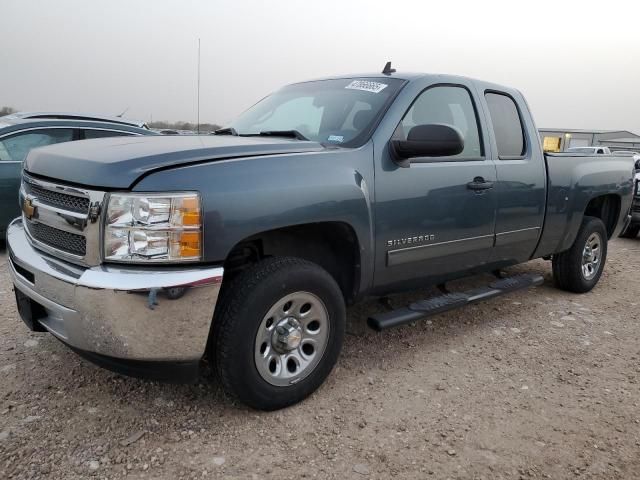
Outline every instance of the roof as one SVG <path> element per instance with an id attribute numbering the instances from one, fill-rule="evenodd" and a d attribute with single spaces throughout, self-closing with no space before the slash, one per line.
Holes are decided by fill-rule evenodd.
<path id="1" fill-rule="evenodd" d="M 368 73 L 336 75 L 310 79 L 295 83 L 303 83 L 317 81 L 337 79 L 377 78 L 381 79 L 388 78 L 395 78 L 401 80 L 413 80 L 425 77 L 432 76 L 433 74 L 410 72 L 383 74 L 379 72 L 374 73 L 369 71 Z"/>
<path id="2" fill-rule="evenodd" d="M 128 132 L 140 135 L 158 135 L 158 133 L 147 128 L 143 128 L 123 123 L 117 123 L 106 121 L 90 120 L 47 118 L 40 118 L 28 119 L 12 118 L 0 117 L 0 136 L 4 136 L 19 132 L 36 129 L 60 128 L 81 129 L 87 129 L 110 130 Z"/>
<path id="3" fill-rule="evenodd" d="M 614 143 L 618 142 L 623 143 L 640 143 L 640 137 L 623 137 L 619 138 L 617 137 L 615 138 L 608 138 L 604 140 L 599 140 L 602 142 L 609 142 Z"/>
<path id="4" fill-rule="evenodd" d="M 338 75 L 318 78 L 296 82 L 292 84 L 299 84 L 318 81 L 348 79 L 360 79 L 364 78 L 384 80 L 392 78 L 403 81 L 412 82 L 424 79 L 430 79 L 439 82 L 445 83 L 461 81 L 468 81 L 483 86 L 481 88 L 494 89 L 506 92 L 521 94 L 518 90 L 511 87 L 475 78 L 451 74 L 433 73 L 407 72 L 395 72 L 388 74 L 368 72 L 368 73 Z"/>
<path id="5" fill-rule="evenodd" d="M 568 133 L 573 133 L 596 134 L 601 134 L 616 133 L 620 132 L 621 133 L 627 131 L 619 130 L 602 130 L 580 129 L 571 129 L 549 128 L 539 128 L 539 131 L 547 132 Z"/>
<path id="6" fill-rule="evenodd" d="M 141 128 L 146 128 L 146 123 L 140 121 L 130 120 L 119 117 L 114 117 L 98 115 L 67 112 L 17 112 L 0 118 L 4 122 L 11 121 L 12 124 L 14 120 L 69 120 L 90 121 L 105 122 L 131 126 Z"/>
<path id="7" fill-rule="evenodd" d="M 538 130 L 541 132 L 566 133 L 586 134 L 595 135 L 606 135 L 619 134 L 620 136 L 614 138 L 624 138 L 629 139 L 633 138 L 637 140 L 640 136 L 633 133 L 627 130 L 608 130 L 574 129 L 546 128 L 539 128 Z M 605 139 L 608 141 L 612 140 L 614 137 Z"/>
<path id="8" fill-rule="evenodd" d="M 369 78 L 384 79 L 393 78 L 401 80 L 410 81 L 431 77 L 432 78 L 443 77 L 449 79 L 455 79 L 455 78 L 468 80 L 474 82 L 479 82 L 485 84 L 492 84 L 492 82 L 470 77 L 450 74 L 417 72 L 395 72 L 390 74 L 376 73 L 368 72 L 370 73 L 350 74 L 338 75 L 318 78 L 296 82 L 294 83 L 303 83 L 317 81 L 337 79 L 348 79 Z M 498 87 L 505 88 L 511 88 L 502 85 L 494 84 Z"/>

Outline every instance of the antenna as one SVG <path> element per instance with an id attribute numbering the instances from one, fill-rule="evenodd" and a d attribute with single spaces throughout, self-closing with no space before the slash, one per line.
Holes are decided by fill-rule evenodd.
<path id="1" fill-rule="evenodd" d="M 118 115 L 115 116 L 118 118 L 122 118 L 124 114 L 128 111 L 130 107 L 128 107 Z"/>
<path id="2" fill-rule="evenodd" d="M 396 69 L 393 69 L 391 66 L 391 61 L 388 61 L 385 65 L 384 70 L 383 68 L 382 74 L 389 75 L 396 72 Z"/>
<path id="3" fill-rule="evenodd" d="M 201 47 L 200 49 L 201 41 L 198 37 L 198 56 L 197 79 L 197 133 L 200 134 L 200 55 Z"/>

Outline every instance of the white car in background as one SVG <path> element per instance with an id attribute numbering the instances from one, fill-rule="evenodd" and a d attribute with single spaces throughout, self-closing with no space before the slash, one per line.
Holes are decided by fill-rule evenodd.
<path id="1" fill-rule="evenodd" d="M 584 147 L 572 147 L 567 149 L 565 153 L 576 153 L 589 155 L 600 154 L 610 155 L 612 153 L 608 147 L 598 146 L 586 146 Z"/>
<path id="2" fill-rule="evenodd" d="M 634 162 L 638 162 L 640 159 L 640 153 L 633 151 L 613 151 L 612 154 L 619 156 L 632 156 L 634 161 Z"/>

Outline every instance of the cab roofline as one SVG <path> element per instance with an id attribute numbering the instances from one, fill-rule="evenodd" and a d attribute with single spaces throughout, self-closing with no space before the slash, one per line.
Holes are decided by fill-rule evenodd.
<path id="1" fill-rule="evenodd" d="M 301 84 L 318 81 L 348 79 L 370 78 L 375 79 L 386 79 L 393 78 L 409 82 L 430 78 L 443 83 L 454 83 L 461 80 L 470 81 L 482 85 L 487 88 L 501 90 L 508 92 L 514 92 L 514 88 L 470 77 L 449 74 L 435 73 L 407 72 L 395 72 L 388 74 L 384 74 L 379 72 L 373 73 L 368 73 L 339 75 L 317 78 L 293 83 L 292 85 Z"/>

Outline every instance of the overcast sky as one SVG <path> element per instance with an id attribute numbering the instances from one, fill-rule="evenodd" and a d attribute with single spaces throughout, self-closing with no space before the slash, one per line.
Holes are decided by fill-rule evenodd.
<path id="1" fill-rule="evenodd" d="M 59 110 L 117 114 L 128 108 L 126 117 L 144 120 L 196 121 L 197 41 L 201 38 L 201 121 L 224 123 L 273 90 L 286 83 L 327 75 L 380 71 L 388 59 L 398 70 L 461 74 L 520 88 L 528 99 L 539 127 L 625 129 L 640 133 L 640 7 L 634 1 L 532 1 L 526 2 L 386 0 L 262 0 L 102 0 L 0 0 L 0 104 L 24 110 Z"/>

